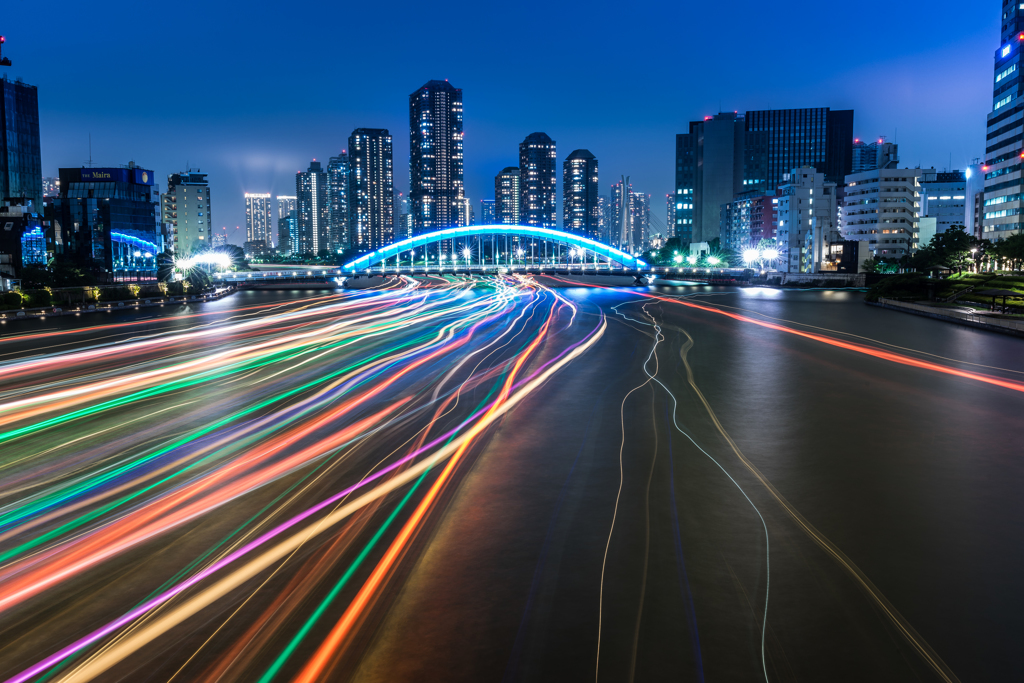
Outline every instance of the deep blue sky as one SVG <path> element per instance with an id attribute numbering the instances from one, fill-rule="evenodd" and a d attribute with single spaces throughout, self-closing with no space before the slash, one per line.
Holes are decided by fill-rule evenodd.
<path id="1" fill-rule="evenodd" d="M 395 140 L 396 187 L 408 189 L 408 95 L 429 79 L 447 79 L 464 90 L 466 190 L 479 211 L 479 199 L 493 197 L 493 175 L 506 165 L 517 165 L 517 145 L 530 131 L 546 131 L 558 144 L 559 164 L 574 148 L 588 148 L 599 158 L 602 195 L 620 174 L 631 174 L 635 189 L 651 193 L 654 212 L 664 221 L 664 195 L 673 189 L 674 134 L 686 131 L 687 122 L 718 111 L 823 106 L 854 109 L 858 137 L 885 135 L 899 143 L 904 166 L 961 167 L 983 154 L 985 117 L 991 103 L 992 54 L 999 42 L 1000 0 L 955 1 L 863 0 L 853 4 L 817 0 L 698 2 L 577 2 L 524 0 L 516 3 L 320 2 L 87 3 L 53 0 L 46 3 L 16 1 L 5 5 L 0 29 L 7 37 L 5 52 L 15 63 L 6 73 L 39 86 L 44 176 L 87 161 L 90 132 L 94 163 L 115 166 L 132 160 L 154 170 L 163 187 L 167 174 L 191 165 L 211 174 L 214 226 L 244 226 L 243 191 L 294 194 L 294 173 L 344 148 L 353 127 L 388 127 Z"/>

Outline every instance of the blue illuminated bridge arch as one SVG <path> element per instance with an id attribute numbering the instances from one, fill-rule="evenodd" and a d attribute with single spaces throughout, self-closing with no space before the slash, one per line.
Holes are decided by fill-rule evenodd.
<path id="1" fill-rule="evenodd" d="M 628 269 L 647 268 L 647 263 L 637 257 L 603 243 L 577 235 L 549 228 L 515 225 L 473 226 L 450 228 L 415 236 L 392 244 L 355 259 L 341 266 L 343 271 L 354 273 L 398 257 L 404 253 L 426 247 L 427 245 L 450 240 L 456 241 L 489 236 L 505 236 L 527 238 L 533 240 L 565 244 L 583 251 L 585 260 L 596 256 Z M 457 252 L 463 247 L 456 245 Z"/>

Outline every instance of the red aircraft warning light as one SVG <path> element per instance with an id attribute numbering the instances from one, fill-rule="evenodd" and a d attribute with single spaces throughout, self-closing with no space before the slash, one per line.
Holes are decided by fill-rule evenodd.
<path id="1" fill-rule="evenodd" d="M 0 55 L 0 66 L 11 66 L 12 64 L 11 60 L 7 58 L 3 58 L 1 53 Z M 5 41 L 4 36 L 0 35 L 0 50 L 2 50 L 2 45 Z"/>

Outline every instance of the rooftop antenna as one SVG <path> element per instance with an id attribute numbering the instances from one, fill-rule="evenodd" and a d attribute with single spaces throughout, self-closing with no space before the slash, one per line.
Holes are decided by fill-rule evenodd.
<path id="1" fill-rule="evenodd" d="M 3 58 L 1 54 L 0 55 L 0 66 L 10 66 L 13 64 L 9 58 Z M 2 46 L 5 41 L 5 36 L 0 35 L 0 54 L 2 52 Z"/>
<path id="2" fill-rule="evenodd" d="M 93 162 L 91 148 L 91 131 L 89 134 L 89 153 L 88 166 L 90 169 L 93 165 Z"/>

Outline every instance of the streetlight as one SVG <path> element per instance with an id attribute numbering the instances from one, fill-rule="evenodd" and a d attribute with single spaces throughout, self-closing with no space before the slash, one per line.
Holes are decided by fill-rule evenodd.
<path id="1" fill-rule="evenodd" d="M 467 246 L 462 250 L 462 254 L 466 262 L 467 268 L 469 265 L 471 255 L 471 251 Z"/>
<path id="2" fill-rule="evenodd" d="M 709 256 L 707 259 L 708 264 L 712 266 L 716 266 L 720 263 L 720 259 L 718 257 L 714 256 Z"/>
<path id="3" fill-rule="evenodd" d="M 689 255 L 691 256 L 686 257 L 686 261 L 692 266 L 696 264 L 698 260 L 697 256 L 693 255 Z"/>
<path id="4" fill-rule="evenodd" d="M 749 265 L 757 261 L 761 258 L 760 252 L 756 249 L 751 248 L 743 251 L 743 260 Z"/>

